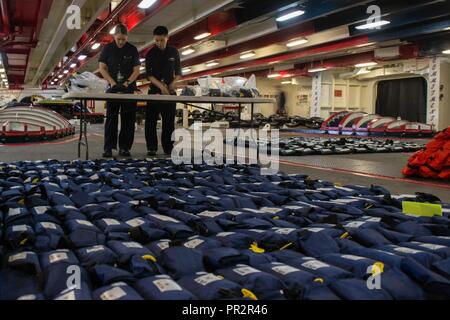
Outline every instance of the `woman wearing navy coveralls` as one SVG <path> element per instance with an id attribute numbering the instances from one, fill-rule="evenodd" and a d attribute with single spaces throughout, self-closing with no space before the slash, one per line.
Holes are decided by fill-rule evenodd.
<path id="1" fill-rule="evenodd" d="M 114 41 L 104 47 L 99 59 L 99 68 L 103 78 L 109 82 L 110 87 L 107 93 L 128 93 L 133 94 L 137 88 L 136 81 L 140 74 L 140 63 L 138 51 L 136 47 L 127 42 L 128 38 L 128 28 L 122 24 L 118 24 L 115 28 Z M 105 128 L 105 133 L 104 152 L 103 157 L 107 158 L 112 156 L 112 150 L 117 149 L 117 142 L 119 142 L 119 155 L 129 157 L 134 140 L 137 104 L 134 102 L 108 102 L 106 106 L 107 110 Z M 121 129 L 118 140 L 118 120 L 119 112 L 121 117 Z"/>
<path id="2" fill-rule="evenodd" d="M 162 25 L 154 29 L 154 33 L 155 46 L 149 51 L 146 57 L 146 62 L 147 76 L 151 83 L 148 94 L 176 95 L 176 82 L 180 80 L 181 76 L 181 65 L 179 52 L 175 47 L 167 46 L 168 38 L 168 29 Z M 161 140 L 165 155 L 171 155 L 173 147 L 172 135 L 175 128 L 176 103 L 169 103 L 149 102 L 146 111 L 146 117 L 145 132 L 148 152 L 148 156 L 155 156 L 158 149 L 157 122 L 159 115 L 161 115 L 162 121 L 162 133 Z"/>

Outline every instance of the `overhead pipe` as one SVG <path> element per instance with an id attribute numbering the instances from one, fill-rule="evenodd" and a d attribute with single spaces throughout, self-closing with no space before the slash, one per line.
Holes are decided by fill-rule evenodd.
<path id="1" fill-rule="evenodd" d="M 8 0 L 2 0 L 0 1 L 0 5 L 2 20 L 4 29 L 3 32 L 4 35 L 9 35 L 11 30 L 9 15 L 9 13 Z"/>

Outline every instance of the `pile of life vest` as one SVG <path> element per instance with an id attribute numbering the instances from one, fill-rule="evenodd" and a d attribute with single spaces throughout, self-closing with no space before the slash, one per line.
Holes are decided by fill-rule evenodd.
<path id="1" fill-rule="evenodd" d="M 402 171 L 405 176 L 418 176 L 428 178 L 450 180 L 450 127 L 435 136 L 433 140 L 426 145 L 424 149 L 417 152 L 410 158 L 407 165 Z"/>

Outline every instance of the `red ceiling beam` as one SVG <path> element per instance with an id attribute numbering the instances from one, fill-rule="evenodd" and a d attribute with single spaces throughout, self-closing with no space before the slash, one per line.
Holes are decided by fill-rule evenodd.
<path id="1" fill-rule="evenodd" d="M 306 37 L 315 33 L 314 24 L 310 22 L 306 22 L 306 23 L 285 29 L 251 40 L 212 52 L 183 61 L 183 66 L 191 66 L 203 63 L 203 62 L 217 59 L 221 59 L 247 51 L 265 47 L 270 45 L 283 43 L 295 38 Z"/>
<path id="2" fill-rule="evenodd" d="M 183 80 L 189 80 L 219 72 L 229 72 L 241 67 L 249 68 L 264 65 L 270 66 L 269 63 L 279 61 L 285 61 L 298 59 L 324 53 L 342 50 L 351 48 L 357 45 L 368 43 L 368 36 L 361 36 L 333 43 L 321 45 L 311 48 L 297 50 L 289 53 L 276 55 L 241 63 L 238 63 L 220 68 L 203 71 L 191 74 L 183 78 Z"/>

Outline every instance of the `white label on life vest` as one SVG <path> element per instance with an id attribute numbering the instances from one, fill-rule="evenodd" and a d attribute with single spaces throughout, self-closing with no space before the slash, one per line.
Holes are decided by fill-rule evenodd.
<path id="1" fill-rule="evenodd" d="M 109 226 L 118 225 L 120 225 L 120 222 L 114 219 L 108 219 L 106 218 L 102 220 Z"/>
<path id="2" fill-rule="evenodd" d="M 246 276 L 246 275 L 255 273 L 259 273 L 260 271 L 251 267 L 247 266 L 242 266 L 244 267 L 240 267 L 232 270 L 234 271 L 234 272 L 242 276 Z"/>
<path id="3" fill-rule="evenodd" d="M 398 247 L 394 248 L 395 251 L 405 253 L 415 254 L 423 252 L 423 251 L 411 249 L 412 248 L 401 247 Z"/>
<path id="4" fill-rule="evenodd" d="M 236 233 L 232 232 L 222 232 L 220 233 L 219 233 L 215 236 L 220 237 L 225 237 Z"/>
<path id="5" fill-rule="evenodd" d="M 312 228 L 304 228 L 307 230 L 311 232 L 317 233 L 325 230 L 325 228 L 316 228 L 310 227 Z"/>
<path id="6" fill-rule="evenodd" d="M 157 214 L 151 214 L 149 215 L 159 220 L 164 221 L 179 223 L 180 221 L 177 220 L 171 217 L 166 216 Z"/>
<path id="7" fill-rule="evenodd" d="M 111 289 L 107 291 L 106 291 L 100 296 L 101 300 L 117 300 L 126 295 L 126 293 L 122 288 L 118 287 L 115 287 Z"/>
<path id="8" fill-rule="evenodd" d="M 291 233 L 297 231 L 297 229 L 291 228 L 282 228 L 275 230 L 275 233 L 286 235 Z"/>
<path id="9" fill-rule="evenodd" d="M 351 228 L 358 228 L 365 224 L 367 222 L 365 221 L 353 221 L 351 222 L 346 224 L 344 227 Z"/>
<path id="10" fill-rule="evenodd" d="M 10 208 L 8 212 L 8 217 L 10 217 L 18 215 L 21 213 L 21 209 L 19 208 Z"/>
<path id="11" fill-rule="evenodd" d="M 343 258 L 355 261 L 364 260 L 365 258 L 353 255 L 342 255 L 342 259 Z"/>
<path id="12" fill-rule="evenodd" d="M 50 207 L 41 206 L 39 207 L 34 207 L 34 209 L 37 215 L 41 215 L 45 213 L 46 213 L 49 208 Z"/>
<path id="13" fill-rule="evenodd" d="M 105 247 L 101 245 L 98 245 L 86 250 L 86 253 L 91 254 L 89 253 L 103 251 L 105 250 Z"/>
<path id="14" fill-rule="evenodd" d="M 209 284 L 210 283 L 222 280 L 223 279 L 213 274 L 210 273 L 199 277 L 195 279 L 195 282 L 199 283 L 200 285 L 205 286 Z"/>
<path id="15" fill-rule="evenodd" d="M 57 226 L 53 223 L 47 222 L 42 222 L 41 225 L 46 229 L 48 229 L 57 230 Z"/>
<path id="16" fill-rule="evenodd" d="M 60 296 L 55 299 L 56 300 L 63 300 L 72 301 L 76 300 L 75 291 L 73 290 Z"/>
<path id="17" fill-rule="evenodd" d="M 184 242 L 184 246 L 188 248 L 194 249 L 201 244 L 205 242 L 204 240 L 200 239 L 194 239 L 189 241 L 185 243 Z"/>
<path id="18" fill-rule="evenodd" d="M 52 264 L 63 260 L 67 260 L 69 259 L 67 253 L 63 252 L 60 252 L 52 254 L 49 257 L 49 262 Z"/>
<path id="19" fill-rule="evenodd" d="M 266 231 L 265 230 L 253 229 L 248 229 L 248 231 L 259 233 L 265 233 Z"/>
<path id="20" fill-rule="evenodd" d="M 304 207 L 298 206 L 285 206 L 284 208 L 291 210 L 295 210 L 304 209 Z"/>
<path id="21" fill-rule="evenodd" d="M 125 223 L 132 227 L 137 227 L 142 225 L 145 224 L 145 221 L 139 218 L 135 218 L 135 219 L 130 220 Z"/>
<path id="22" fill-rule="evenodd" d="M 317 260 L 311 260 L 313 261 L 308 261 L 302 264 L 302 266 L 308 269 L 315 270 L 321 269 L 322 268 L 329 267 L 329 265 Z"/>
<path id="23" fill-rule="evenodd" d="M 236 211 L 227 211 L 225 212 L 234 216 L 237 216 L 242 215 L 242 212 Z"/>
<path id="24" fill-rule="evenodd" d="M 277 213 L 283 210 L 279 208 L 277 208 L 264 207 L 259 210 L 270 213 Z"/>
<path id="25" fill-rule="evenodd" d="M 140 249 L 144 247 L 140 244 L 136 242 L 123 242 L 123 245 L 128 248 L 138 248 Z"/>
<path id="26" fill-rule="evenodd" d="M 160 292 L 175 291 L 182 291 L 182 288 L 174 281 L 170 279 L 161 279 L 157 280 L 154 280 L 153 283 L 159 290 Z"/>
<path id="27" fill-rule="evenodd" d="M 199 213 L 198 216 L 209 217 L 214 218 L 223 214 L 223 212 L 206 211 L 205 212 Z"/>
<path id="28" fill-rule="evenodd" d="M 170 244 L 171 243 L 167 241 L 165 242 L 161 242 L 157 243 L 157 245 L 161 250 L 165 250 L 165 249 L 169 248 Z"/>
<path id="29" fill-rule="evenodd" d="M 279 266 L 271 267 L 273 268 L 271 269 L 278 273 L 282 275 L 286 275 L 295 272 L 300 271 L 299 269 L 286 265 L 283 265 Z"/>
<path id="30" fill-rule="evenodd" d="M 209 195 L 211 196 L 207 196 L 207 198 L 209 198 L 213 200 L 217 201 L 221 200 L 221 198 L 213 196 Z"/>
<path id="31" fill-rule="evenodd" d="M 93 224 L 91 222 L 84 220 L 76 220 L 77 223 L 83 225 L 93 227 Z"/>
<path id="32" fill-rule="evenodd" d="M 416 242 L 412 242 L 412 243 L 424 248 L 427 248 L 433 250 L 437 250 L 447 248 L 446 246 L 439 245 L 435 244 L 425 243 Z"/>
<path id="33" fill-rule="evenodd" d="M 27 230 L 27 226 L 25 225 L 15 225 L 17 226 L 13 226 L 12 229 L 13 232 L 26 232 Z"/>
<path id="34" fill-rule="evenodd" d="M 11 263 L 12 263 L 18 260 L 25 260 L 27 256 L 27 254 L 30 252 L 24 252 L 20 253 L 13 255 L 8 258 L 8 262 Z"/>

